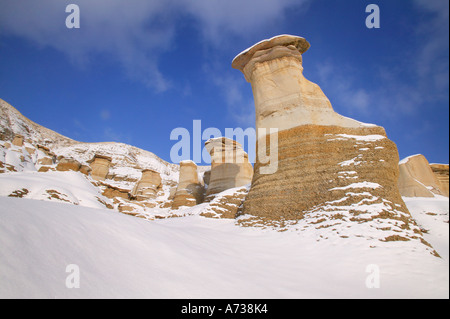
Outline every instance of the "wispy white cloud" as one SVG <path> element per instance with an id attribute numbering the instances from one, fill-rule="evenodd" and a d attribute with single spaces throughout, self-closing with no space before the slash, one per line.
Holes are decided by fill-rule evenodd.
<path id="1" fill-rule="evenodd" d="M 229 35 L 241 37 L 249 34 L 267 24 L 273 23 L 282 17 L 287 8 L 301 4 L 308 0 L 248 0 L 244 1 L 232 0 L 145 0 L 77 0 L 81 15 L 81 29 L 66 29 L 65 20 L 68 14 L 65 10 L 66 6 L 74 1 L 67 0 L 13 0 L 15 1 L 0 1 L 0 34 L 7 34 L 25 38 L 43 47 L 51 47 L 67 54 L 71 60 L 80 65 L 88 65 L 93 56 L 101 55 L 116 62 L 130 78 L 137 80 L 158 91 L 166 91 L 172 86 L 171 80 L 164 75 L 159 66 L 159 60 L 161 55 L 173 49 L 179 26 L 183 18 L 188 16 L 197 22 L 206 43 L 217 44 L 224 43 Z"/>
<path id="2" fill-rule="evenodd" d="M 202 26 L 201 31 L 203 35 L 210 43 L 218 45 L 223 45 L 227 35 L 240 36 L 249 36 L 262 29 L 271 28 L 283 19 L 287 10 L 294 7 L 296 8 L 301 7 L 310 2 L 310 0 L 244 0 L 180 0 L 186 11 L 190 13 Z"/>

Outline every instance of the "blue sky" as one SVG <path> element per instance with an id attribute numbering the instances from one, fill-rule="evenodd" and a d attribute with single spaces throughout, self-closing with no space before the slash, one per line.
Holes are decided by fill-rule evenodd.
<path id="1" fill-rule="evenodd" d="M 176 142 L 169 139 L 171 131 L 180 126 L 192 131 L 193 120 L 202 120 L 202 128 L 215 127 L 224 132 L 225 128 L 254 127 L 254 107 L 251 87 L 240 72 L 231 68 L 231 61 L 241 51 L 259 41 L 280 34 L 291 34 L 305 37 L 311 44 L 311 49 L 303 55 L 304 76 L 320 85 L 337 112 L 364 122 L 375 123 L 385 128 L 389 138 L 397 144 L 400 158 L 419 153 L 424 154 L 430 162 L 449 163 L 449 157 L 449 2 L 445 0 L 345 0 L 167 0 L 163 1 L 115 0 L 0 0 L 0 96 L 33 121 L 74 139 L 86 142 L 116 141 L 133 145 L 150 151 L 170 162 L 170 150 Z M 371 2 L 380 7 L 381 26 L 378 30 L 365 27 L 366 7 Z M 80 29 L 67 29 L 65 7 L 71 3 L 79 5 L 81 20 Z"/>

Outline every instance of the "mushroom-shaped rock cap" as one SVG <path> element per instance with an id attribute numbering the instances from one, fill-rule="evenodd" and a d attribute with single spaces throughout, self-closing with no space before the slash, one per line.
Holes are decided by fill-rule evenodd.
<path id="1" fill-rule="evenodd" d="M 292 45 L 296 47 L 299 51 L 302 54 L 308 50 L 310 46 L 308 41 L 302 37 L 290 35 L 280 35 L 272 38 L 261 41 L 249 48 L 243 51 L 234 58 L 232 62 L 232 67 L 241 71 L 243 70 L 245 66 L 252 58 L 255 53 L 260 50 L 266 50 L 276 46 L 288 46 Z"/>

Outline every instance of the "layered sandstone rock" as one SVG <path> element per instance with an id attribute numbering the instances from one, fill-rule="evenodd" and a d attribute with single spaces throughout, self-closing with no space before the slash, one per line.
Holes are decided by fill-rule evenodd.
<path id="1" fill-rule="evenodd" d="M 436 176 L 439 181 L 440 185 L 440 189 L 443 195 L 449 197 L 449 165 L 447 164 L 430 164 L 430 166 L 432 170 Z"/>
<path id="2" fill-rule="evenodd" d="M 56 156 L 48 147 L 38 144 L 36 146 L 37 150 L 41 151 L 42 152 L 47 156 L 53 159 L 54 162 L 56 158 Z"/>
<path id="3" fill-rule="evenodd" d="M 208 206 L 204 209 L 200 215 L 208 218 L 233 219 L 237 218 L 240 214 L 243 206 L 243 203 L 248 192 L 248 188 L 246 186 L 242 187 L 238 187 L 227 190 L 218 194 L 210 201 Z"/>
<path id="4" fill-rule="evenodd" d="M 297 221 L 308 218 L 318 224 L 339 219 L 359 223 L 387 218 L 391 223 L 408 230 L 406 237 L 413 238 L 417 230 L 398 191 L 398 152 L 395 144 L 387 138 L 384 128 L 343 117 L 334 111 L 329 100 L 317 85 L 309 81 L 303 76 L 302 55 L 309 47 L 309 43 L 303 38 L 292 36 L 280 36 L 259 43 L 238 55 L 231 65 L 244 73 L 246 79 L 251 83 L 254 95 L 256 115 L 256 127 L 258 131 L 257 156 L 251 188 L 244 203 L 243 213 L 252 216 L 264 222 L 283 221 Z M 275 154 L 266 165 L 261 159 L 261 154 Z M 271 135 L 269 129 L 276 129 Z"/>
<path id="5" fill-rule="evenodd" d="M 80 169 L 79 170 L 81 173 L 87 176 L 89 176 L 89 175 L 92 170 L 90 166 L 85 165 L 81 165 Z"/>
<path id="6" fill-rule="evenodd" d="M 111 163 L 112 160 L 111 157 L 96 154 L 92 160 L 91 161 L 90 166 L 92 170 L 91 171 L 91 177 L 95 180 L 101 181 L 106 179 L 105 178 L 107 177 Z"/>
<path id="7" fill-rule="evenodd" d="M 208 170 L 204 172 L 203 177 L 203 184 L 206 186 L 210 184 L 211 170 Z"/>
<path id="8" fill-rule="evenodd" d="M 159 173 L 153 170 L 145 170 L 142 172 L 142 176 L 140 180 L 136 185 L 131 194 L 139 201 L 148 199 L 152 199 L 156 197 L 157 192 L 161 185 L 161 177 Z"/>
<path id="9" fill-rule="evenodd" d="M 117 197 L 129 200 L 129 190 L 125 189 L 102 182 L 99 182 L 103 189 L 102 194 L 102 195 L 111 199 L 117 198 Z"/>
<path id="10" fill-rule="evenodd" d="M 172 204 L 172 209 L 177 209 L 182 206 L 195 206 L 203 201 L 203 195 L 204 189 L 199 180 L 197 166 L 194 162 L 190 161 L 181 161 L 180 166 L 179 181 Z"/>
<path id="11" fill-rule="evenodd" d="M 399 176 L 399 189 L 402 196 L 409 197 L 434 197 L 434 195 L 443 195 L 448 197 L 448 165 L 438 164 L 430 165 L 427 159 L 421 153 L 404 159 L 399 164 L 400 175 Z"/>
<path id="12" fill-rule="evenodd" d="M 211 175 L 206 177 L 208 182 L 207 197 L 221 192 L 225 190 L 250 184 L 253 176 L 253 167 L 249 161 L 247 153 L 243 149 L 239 142 L 223 137 L 208 140 L 205 145 L 211 156 Z"/>
<path id="13" fill-rule="evenodd" d="M 21 147 L 24 145 L 24 136 L 17 134 L 14 138 L 12 142 L 13 145 Z"/>
<path id="14" fill-rule="evenodd" d="M 43 157 L 39 159 L 38 158 L 37 164 L 47 166 L 52 165 L 54 164 L 53 159 L 53 158 L 46 156 Z"/>
<path id="15" fill-rule="evenodd" d="M 72 158 L 67 158 L 61 157 L 56 167 L 56 170 L 59 171 L 79 171 L 82 165 L 80 162 Z"/>
<path id="16" fill-rule="evenodd" d="M 403 160 L 399 164 L 400 173 L 399 178 L 399 189 L 402 196 L 409 197 L 434 197 L 434 194 L 442 195 L 440 188 L 440 183 L 436 176 L 433 172 L 426 158 L 422 154 L 411 156 Z"/>

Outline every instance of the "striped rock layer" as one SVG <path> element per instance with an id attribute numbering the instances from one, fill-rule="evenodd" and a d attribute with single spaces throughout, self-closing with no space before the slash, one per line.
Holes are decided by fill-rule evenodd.
<path id="1" fill-rule="evenodd" d="M 244 203 L 244 212 L 256 216 L 280 219 L 302 219 L 308 211 L 320 209 L 339 210 L 340 207 L 354 207 L 356 216 L 362 213 L 357 204 L 382 204 L 382 211 L 397 210 L 408 213 L 397 187 L 398 171 L 398 156 L 396 145 L 386 137 L 384 129 L 378 126 L 362 128 L 344 128 L 333 126 L 304 125 L 278 133 L 278 170 L 273 174 L 261 174 L 260 169 L 263 165 L 257 160 L 251 189 Z M 267 140 L 267 152 L 270 152 L 270 144 Z"/>
<path id="2" fill-rule="evenodd" d="M 179 181 L 173 200 L 172 205 L 172 209 L 177 209 L 183 206 L 194 206 L 201 203 L 203 200 L 203 195 L 204 189 L 199 180 L 197 166 L 194 162 L 190 161 L 181 161 L 180 164 L 180 168 Z"/>
<path id="3" fill-rule="evenodd" d="M 249 161 L 248 155 L 243 149 L 240 143 L 228 138 L 222 137 L 208 140 L 205 145 L 211 156 L 211 171 L 208 183 L 208 188 L 206 194 L 207 197 L 219 193 L 228 189 L 247 185 L 251 182 L 253 174 L 253 167 Z"/>
<path id="4" fill-rule="evenodd" d="M 440 183 L 440 188 L 443 193 L 443 195 L 449 197 L 449 165 L 447 164 L 430 164 L 430 166 Z"/>

